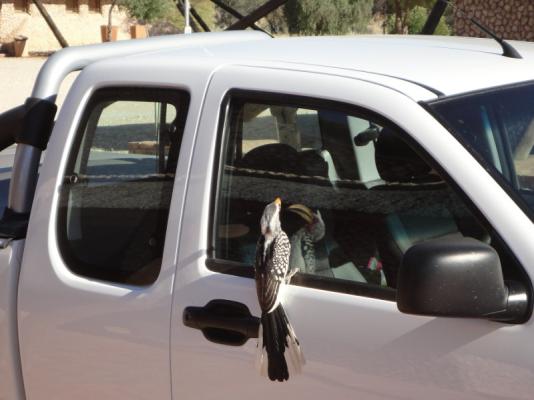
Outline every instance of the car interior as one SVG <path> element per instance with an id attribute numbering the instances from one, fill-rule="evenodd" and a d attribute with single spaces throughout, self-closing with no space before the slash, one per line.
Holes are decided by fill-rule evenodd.
<path id="1" fill-rule="evenodd" d="M 450 187 L 401 137 L 402 132 L 392 127 L 384 127 L 373 121 L 332 110 L 302 109 L 297 107 L 240 102 L 231 111 L 232 122 L 226 135 L 227 145 L 218 198 L 216 257 L 252 265 L 257 241 L 260 234 L 259 223 L 263 208 L 277 197 L 281 197 L 283 205 L 282 226 L 292 242 L 291 268 L 298 267 L 301 273 L 395 288 L 398 268 L 403 254 L 414 244 L 424 240 L 458 235 L 471 236 L 487 242 L 489 236 Z M 321 225 L 321 235 L 313 235 L 314 223 Z M 294 205 L 302 205 L 311 212 L 291 210 Z"/>
<path id="2" fill-rule="evenodd" d="M 60 237 L 64 255 L 68 260 L 69 266 L 74 272 L 95 278 L 138 285 L 154 283 L 159 273 L 175 173 L 185 122 L 185 115 L 176 115 L 175 110 L 186 105 L 145 102 L 145 106 L 129 102 L 103 102 L 95 107 L 87 123 L 76 160 L 68 176 L 76 178 L 63 185 L 60 206 Z M 105 111 L 113 107 L 117 108 L 138 107 L 154 121 L 127 125 L 123 123 L 107 122 Z M 132 148 L 132 143 L 144 145 L 144 149 Z M 174 112 L 170 119 L 165 116 L 172 108 Z"/>

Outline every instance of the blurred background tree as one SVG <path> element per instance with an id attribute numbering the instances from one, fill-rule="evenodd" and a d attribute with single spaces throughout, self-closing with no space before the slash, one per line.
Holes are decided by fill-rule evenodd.
<path id="1" fill-rule="evenodd" d="M 119 0 L 119 4 L 125 8 L 131 18 L 135 18 L 140 24 L 148 23 L 163 17 L 169 13 L 175 6 L 173 0 Z"/>
<path id="2" fill-rule="evenodd" d="M 407 33 L 408 27 L 408 20 L 410 15 L 410 11 L 417 6 L 421 6 L 427 8 L 432 6 L 435 2 L 434 0 L 388 0 L 387 5 L 388 15 L 393 17 L 393 27 L 390 31 L 390 33 L 396 33 L 398 34 Z"/>
<path id="3" fill-rule="evenodd" d="M 375 0 L 374 12 L 383 12 L 385 18 L 386 26 L 386 32 L 393 34 L 415 34 L 419 33 L 424 25 L 432 7 L 434 6 L 436 0 Z M 451 15 L 449 7 L 445 16 L 441 18 L 435 33 L 437 35 L 451 35 L 451 29 L 447 21 Z"/>
<path id="4" fill-rule="evenodd" d="M 164 16 L 153 21 L 151 31 L 151 35 L 160 35 L 182 33 L 185 25 L 185 21 L 177 7 L 177 0 L 168 0 L 171 6 L 166 12 Z M 195 9 L 211 30 L 221 30 L 216 24 L 216 20 L 215 16 L 217 7 L 209 0 L 190 0 L 190 3 Z"/>
<path id="5" fill-rule="evenodd" d="M 416 34 L 420 33 L 429 15 L 430 9 L 420 6 L 416 6 L 410 10 L 408 14 L 407 24 L 407 28 L 408 34 Z M 451 34 L 451 30 L 450 26 L 446 23 L 446 17 L 442 17 L 439 22 L 434 33 L 436 35 L 441 35 L 446 36 Z"/>
<path id="6" fill-rule="evenodd" d="M 289 33 L 296 34 L 314 35 L 335 34 L 358 33 L 366 32 L 370 20 L 372 16 L 373 0 L 291 0 L 284 6 L 284 11 L 289 29 Z"/>
<path id="7" fill-rule="evenodd" d="M 257 23 L 262 28 L 274 34 L 278 34 L 287 33 L 288 29 L 283 7 L 279 7 Z M 246 15 L 253 11 L 266 2 L 266 0 L 221 0 L 226 4 L 243 15 Z M 215 17 L 217 28 L 224 29 L 237 20 L 228 13 L 220 8 L 216 7 Z M 290 2 L 295 0 L 289 0 Z"/>
<path id="8" fill-rule="evenodd" d="M 275 35 L 309 35 L 373 33 L 393 33 L 414 34 L 420 32 L 432 7 L 436 0 L 290 0 L 284 5 L 257 22 L 259 26 Z M 181 0 L 118 0 L 130 3 L 131 16 L 141 20 L 150 19 L 153 26 L 151 33 L 160 34 L 183 32 L 184 19 L 176 7 L 176 2 Z M 209 0 L 190 0 L 191 4 L 212 30 L 223 30 L 236 21 L 235 17 L 215 5 Z M 243 15 L 249 14 L 268 0 L 220 0 Z M 435 34 L 444 35 L 452 34 L 451 23 L 452 13 L 449 11 L 439 24 Z"/>

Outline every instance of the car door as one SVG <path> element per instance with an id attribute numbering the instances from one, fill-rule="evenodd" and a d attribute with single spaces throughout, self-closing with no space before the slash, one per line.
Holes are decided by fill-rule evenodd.
<path id="1" fill-rule="evenodd" d="M 211 82 L 199 126 L 180 240 L 173 301 L 171 357 L 174 399 L 286 398 L 443 399 L 528 398 L 534 387 L 534 347 L 530 346 L 531 324 L 507 324 L 479 319 L 412 316 L 400 312 L 395 303 L 396 263 L 411 244 L 431 238 L 469 236 L 492 245 L 500 255 L 504 273 L 518 276 L 528 288 L 534 249 L 525 240 L 534 234 L 532 224 L 496 183 L 457 141 L 414 100 L 386 86 L 332 75 L 267 68 L 230 66 L 219 69 Z M 286 206 L 298 203 L 321 215 L 324 233 L 314 244 L 314 263 L 306 262 L 298 234 L 310 228 L 294 213 L 281 214 L 292 243 L 292 260 L 300 269 L 284 296 L 285 307 L 308 360 L 301 375 L 291 376 L 287 383 L 272 382 L 255 371 L 256 338 L 245 340 L 253 335 L 254 317 L 259 315 L 252 266 L 262 207 L 279 195 Z M 404 154 L 411 164 L 391 160 L 392 149 Z M 380 143 L 387 131 L 394 139 L 389 146 Z"/>
<path id="2" fill-rule="evenodd" d="M 71 92 L 59 117 L 43 168 L 33 207 L 20 278 L 18 311 L 21 358 L 27 399 L 56 399 L 135 398 L 170 399 L 170 373 L 168 359 L 172 281 L 174 273 L 175 240 L 166 243 L 166 231 L 172 236 L 181 214 L 178 210 L 169 215 L 172 197 L 180 199 L 184 190 L 178 183 L 173 191 L 174 177 L 187 170 L 187 162 L 180 163 L 179 156 L 183 136 L 192 109 L 198 109 L 198 103 L 191 103 L 190 90 L 183 86 L 172 88 L 159 82 L 131 84 L 133 77 L 123 70 L 121 77 L 109 78 L 116 86 L 96 86 L 90 75 L 83 74 Z"/>

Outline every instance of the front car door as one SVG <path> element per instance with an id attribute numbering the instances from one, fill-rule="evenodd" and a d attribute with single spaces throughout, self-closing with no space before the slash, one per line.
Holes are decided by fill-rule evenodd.
<path id="1" fill-rule="evenodd" d="M 399 313 L 395 301 L 396 275 L 402 254 L 413 244 L 432 238 L 468 236 L 492 245 L 500 256 L 505 278 L 520 279 L 527 288 L 534 248 L 527 243 L 534 233 L 533 224 L 467 151 L 415 101 L 387 87 L 353 79 L 284 70 L 233 66 L 218 70 L 210 86 L 198 131 L 180 241 L 173 302 L 171 355 L 174 399 L 285 398 L 358 398 L 373 399 L 406 398 L 528 398 L 534 388 L 534 347 L 530 346 L 531 324 L 505 324 L 483 320 L 413 316 Z M 279 195 L 286 205 L 303 204 L 322 220 L 320 233 L 297 213 L 284 212 L 282 223 L 292 242 L 291 263 L 300 268 L 283 300 L 307 360 L 303 374 L 283 383 L 272 383 L 254 369 L 256 339 L 241 344 L 241 338 L 219 329 L 201 331 L 184 326 L 184 311 L 188 306 L 203 307 L 213 300 L 228 300 L 245 305 L 253 315 L 259 316 L 252 267 L 262 208 Z M 308 234 L 308 245 L 303 247 L 303 236 Z M 222 313 L 234 310 L 225 304 Z"/>

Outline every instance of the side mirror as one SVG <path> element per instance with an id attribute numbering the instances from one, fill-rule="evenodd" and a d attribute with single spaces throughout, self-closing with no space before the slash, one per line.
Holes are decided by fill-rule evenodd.
<path id="1" fill-rule="evenodd" d="M 397 307 L 403 313 L 433 316 L 464 317 L 482 318 L 512 322 L 523 322 L 527 315 L 528 301 L 527 290 L 519 282 L 504 282 L 499 256 L 493 248 L 486 244 L 471 238 L 454 238 L 429 240 L 412 246 L 403 257 L 399 273 L 397 287 Z"/>
<path id="2" fill-rule="evenodd" d="M 372 124 L 371 126 L 363 131 L 359 132 L 354 138 L 354 144 L 357 146 L 365 146 L 371 142 L 371 141 L 375 141 L 379 137 L 380 131 L 380 130 L 377 126 Z"/>

